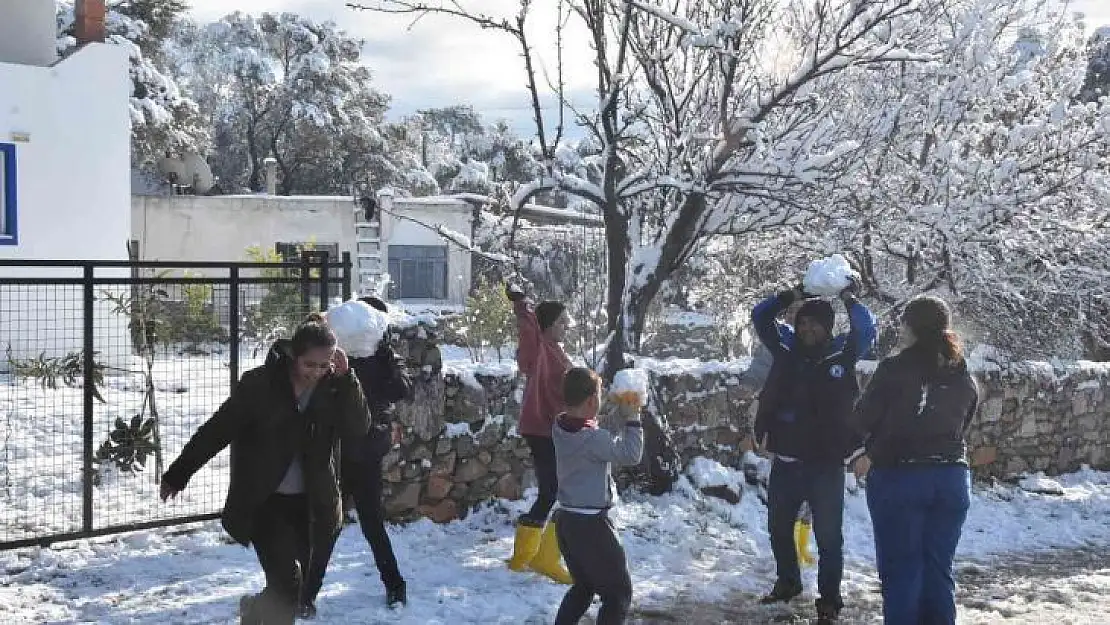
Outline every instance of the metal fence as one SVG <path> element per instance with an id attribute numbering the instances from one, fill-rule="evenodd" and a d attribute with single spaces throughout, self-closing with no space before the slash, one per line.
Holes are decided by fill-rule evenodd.
<path id="1" fill-rule="evenodd" d="M 229 475 L 227 450 L 210 460 L 177 499 L 164 504 L 159 497 L 160 473 L 174 460 L 187 440 L 226 398 L 241 372 L 261 364 L 273 340 L 287 335 L 311 310 L 326 310 L 330 302 L 351 295 L 352 266 L 349 253 L 336 260 L 322 251 L 303 252 L 299 262 L 276 263 L 37 261 L 0 260 L 0 550 L 217 518 L 222 507 Z"/>

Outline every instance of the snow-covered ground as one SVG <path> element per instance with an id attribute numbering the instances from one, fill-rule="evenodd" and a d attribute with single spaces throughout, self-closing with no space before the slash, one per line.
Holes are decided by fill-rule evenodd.
<path id="1" fill-rule="evenodd" d="M 217 525 L 209 522 L 188 533 L 176 528 L 73 543 L 49 549 L 32 549 L 0 553 L 0 623 L 235 623 L 238 596 L 259 589 L 264 581 L 251 551 L 226 543 Z M 383 607 L 384 593 L 366 545 L 355 525 L 345 530 L 319 603 L 319 623 L 550 623 L 565 588 L 533 575 L 508 572 L 502 561 L 511 552 L 513 518 L 525 509 L 525 502 L 501 502 L 486 505 L 461 521 L 439 526 L 425 520 L 391 530 L 396 549 L 409 583 L 410 605 L 397 614 Z M 658 498 L 632 494 L 613 512 L 628 550 L 638 610 L 666 609 L 680 598 L 706 605 L 767 590 L 773 579 L 763 505 L 749 492 L 736 506 L 702 496 L 685 480 L 675 493 Z M 992 568 L 1049 548 L 1110 547 L 1110 474 L 1086 470 L 1056 479 L 1065 491 L 1061 496 L 1033 494 L 1012 486 L 978 487 L 959 553 L 965 573 L 971 565 L 989 575 Z M 962 622 L 1003 622 L 1037 600 L 1058 606 L 1060 594 L 1077 587 L 1077 607 L 1107 580 L 1092 573 L 1071 585 L 1063 578 L 1037 585 L 1013 580 L 1007 587 L 1021 588 L 1023 594 L 985 602 L 965 612 Z M 871 530 L 863 494 L 847 494 L 845 522 L 846 596 L 872 596 L 875 584 Z M 740 483 L 743 476 L 700 462 L 700 466 L 728 482 Z M 1068 620 L 1057 609 L 1057 622 L 1095 623 L 1099 620 Z M 815 569 L 807 569 L 807 586 L 812 593 Z"/>

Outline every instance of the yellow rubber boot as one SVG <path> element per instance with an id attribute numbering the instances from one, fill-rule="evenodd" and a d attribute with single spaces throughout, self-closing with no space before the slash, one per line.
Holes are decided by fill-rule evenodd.
<path id="1" fill-rule="evenodd" d="M 508 568 L 514 571 L 524 571 L 537 555 L 540 546 L 542 531 L 541 527 L 518 521 L 516 528 L 513 553 L 510 559 L 506 561 Z"/>
<path id="2" fill-rule="evenodd" d="M 803 520 L 797 520 L 795 524 L 794 533 L 795 546 L 798 557 L 799 565 L 804 566 L 811 566 L 815 564 L 815 560 L 809 551 L 809 540 L 811 528 L 811 524 Z"/>
<path id="3" fill-rule="evenodd" d="M 572 577 L 563 565 L 555 530 L 555 521 L 550 521 L 544 529 L 537 554 L 530 564 L 532 570 L 548 577 L 557 583 L 569 585 L 573 583 Z"/>

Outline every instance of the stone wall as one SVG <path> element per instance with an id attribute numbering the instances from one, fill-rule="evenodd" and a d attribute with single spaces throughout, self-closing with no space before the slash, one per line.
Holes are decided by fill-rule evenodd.
<path id="1" fill-rule="evenodd" d="M 404 442 L 385 459 L 386 507 L 394 519 L 428 516 L 440 522 L 465 515 L 471 507 L 492 497 L 517 498 L 534 482 L 527 446 L 515 432 L 523 386 L 509 365 L 485 365 L 473 370 L 445 370 L 438 375 L 423 375 L 415 402 L 399 406 L 399 418 L 405 427 Z M 1024 471 L 1067 472 L 1086 464 L 1102 468 L 1110 465 L 1110 365 L 1018 363 L 1003 366 L 985 365 L 974 367 L 983 399 L 969 438 L 974 465 L 981 476 L 1008 477 Z M 685 461 L 703 455 L 736 467 L 744 451 L 751 448 L 750 433 L 755 411 L 755 398 L 762 380 L 749 361 L 703 363 L 696 369 L 659 366 L 652 376 L 653 398 L 673 429 L 673 439 Z M 865 384 L 875 363 L 861 363 L 861 382 Z"/>

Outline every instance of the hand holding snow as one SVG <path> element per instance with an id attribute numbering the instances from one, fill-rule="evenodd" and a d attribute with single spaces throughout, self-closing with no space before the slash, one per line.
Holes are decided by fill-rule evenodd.
<path id="1" fill-rule="evenodd" d="M 858 273 L 853 270 L 842 254 L 835 254 L 827 258 L 814 261 L 810 264 L 803 280 L 803 287 L 807 293 L 825 296 L 835 296 L 849 286 L 851 278 L 858 279 Z"/>
<path id="2" fill-rule="evenodd" d="M 648 387 L 648 375 L 645 369 L 624 369 L 616 373 L 609 393 L 618 403 L 638 406 L 643 406 L 646 402 Z"/>
<path id="3" fill-rule="evenodd" d="M 372 356 L 377 350 L 379 344 L 388 328 L 388 316 L 361 301 L 353 300 L 331 307 L 326 314 L 328 324 L 336 335 L 340 347 L 351 357 L 362 358 Z"/>

